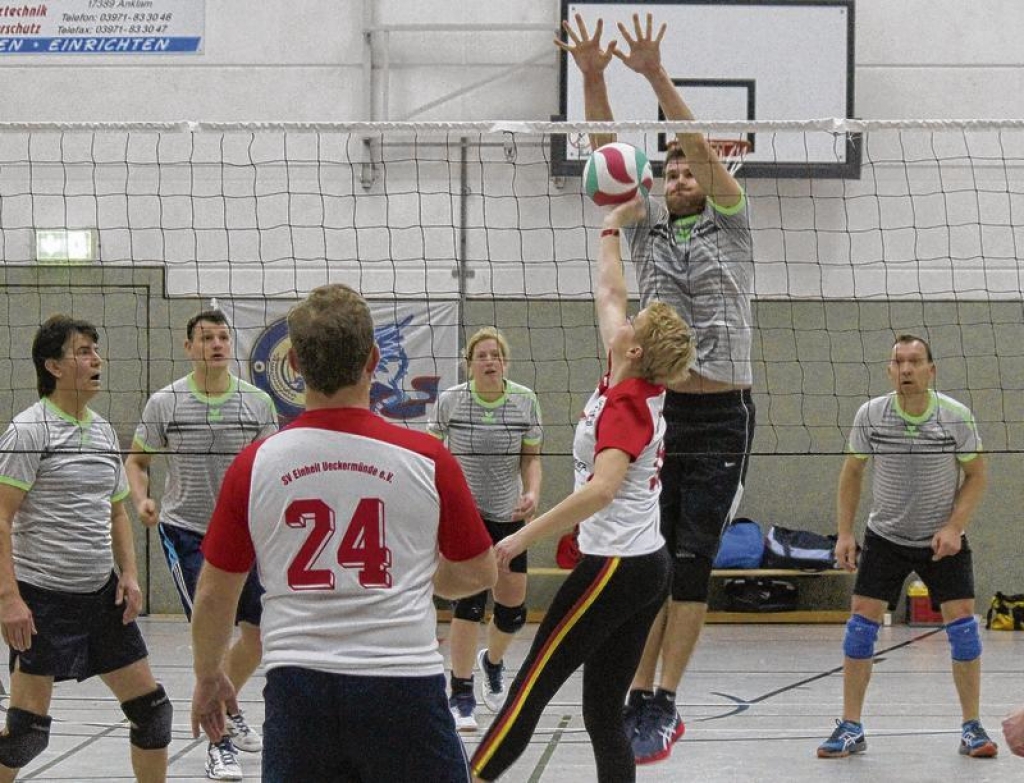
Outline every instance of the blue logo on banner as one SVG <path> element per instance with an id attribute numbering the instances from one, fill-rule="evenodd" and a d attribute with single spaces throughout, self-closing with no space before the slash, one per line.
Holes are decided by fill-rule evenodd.
<path id="1" fill-rule="evenodd" d="M 370 409 L 387 418 L 405 420 L 426 416 L 426 406 L 434 403 L 438 396 L 440 376 L 415 376 L 407 381 L 413 392 L 406 392 L 403 382 L 408 374 L 410 363 L 401 334 L 414 317 L 409 316 L 402 321 L 375 327 L 375 338 L 382 354 L 370 392 Z M 271 324 L 257 339 L 250 353 L 251 376 L 254 384 L 268 393 L 274 401 L 282 418 L 290 421 L 304 410 L 304 380 L 290 367 L 287 356 L 291 346 L 286 320 L 282 318 Z"/>
<path id="2" fill-rule="evenodd" d="M 280 416 L 286 420 L 292 420 L 304 410 L 304 396 L 305 388 L 303 378 L 292 369 L 288 361 L 288 354 L 291 347 L 286 320 L 282 318 L 272 323 L 257 339 L 250 353 L 250 364 L 253 383 L 269 394 L 274 401 Z"/>
<path id="3" fill-rule="evenodd" d="M 406 392 L 403 382 L 408 372 L 410 363 L 405 350 L 402 332 L 414 318 L 410 315 L 402 321 L 380 326 L 375 329 L 375 338 L 381 353 L 381 358 L 375 373 L 375 378 L 371 388 L 371 409 L 388 418 L 404 420 L 425 416 L 426 406 L 436 402 L 440 380 L 439 376 L 419 376 L 411 378 L 409 383 L 414 393 Z"/>

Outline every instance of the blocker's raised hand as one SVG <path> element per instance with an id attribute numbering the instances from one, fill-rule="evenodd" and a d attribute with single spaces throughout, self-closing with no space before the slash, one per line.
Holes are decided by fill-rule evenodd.
<path id="1" fill-rule="evenodd" d="M 633 36 L 624 24 L 618 23 L 619 30 L 630 49 L 628 54 L 610 46 L 609 50 L 631 69 L 643 75 L 648 75 L 658 72 L 661 68 L 660 45 L 667 28 L 666 24 L 662 23 L 656 35 L 653 32 L 653 17 L 649 12 L 646 16 L 646 24 L 642 26 L 639 14 L 633 14 Z"/>
<path id="2" fill-rule="evenodd" d="M 562 25 L 571 44 L 556 38 L 554 40 L 555 45 L 572 56 L 577 66 L 584 75 L 599 75 L 605 70 L 613 55 L 619 54 L 617 50 L 617 43 L 614 39 L 609 42 L 607 49 L 601 49 L 601 38 L 603 30 L 603 19 L 598 19 L 593 37 L 590 36 L 585 23 L 580 14 L 575 14 L 577 28 L 575 31 L 566 19 Z"/>

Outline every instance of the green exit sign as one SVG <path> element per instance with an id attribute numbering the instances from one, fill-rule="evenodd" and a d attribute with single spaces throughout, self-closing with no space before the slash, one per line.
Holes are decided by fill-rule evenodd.
<path id="1" fill-rule="evenodd" d="M 87 264 L 95 262 L 98 258 L 98 238 L 96 229 L 35 229 L 35 262 L 43 264 Z"/>

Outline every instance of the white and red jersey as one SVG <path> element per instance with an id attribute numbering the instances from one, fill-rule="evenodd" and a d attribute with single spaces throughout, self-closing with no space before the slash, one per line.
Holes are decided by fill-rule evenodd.
<path id="1" fill-rule="evenodd" d="M 451 561 L 471 560 L 492 546 L 458 463 L 437 438 L 393 425 L 365 409 L 341 408 L 308 411 L 280 432 L 243 449 L 227 471 L 202 549 L 208 562 L 223 570 L 239 573 L 249 570 L 255 558 L 265 591 L 261 627 L 265 666 L 297 666 L 334 673 L 385 676 L 423 676 L 443 673 L 443 659 L 438 650 L 432 582 L 438 563 L 438 552 Z"/>
<path id="2" fill-rule="evenodd" d="M 662 413 L 665 396 L 663 387 L 638 378 L 629 378 L 609 388 L 607 374 L 585 406 L 574 436 L 575 486 L 577 490 L 589 481 L 593 474 L 596 455 L 608 448 L 619 449 L 630 456 L 631 462 L 617 494 L 609 505 L 580 524 L 578 537 L 579 549 L 585 554 L 604 556 L 637 556 L 657 551 L 665 543 L 660 531 L 660 513 L 659 506 L 660 484 L 659 473 L 663 460 L 663 439 L 666 427 Z"/>

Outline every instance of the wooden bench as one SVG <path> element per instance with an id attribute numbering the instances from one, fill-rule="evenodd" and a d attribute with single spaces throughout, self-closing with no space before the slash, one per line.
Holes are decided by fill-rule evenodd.
<path id="1" fill-rule="evenodd" d="M 840 610 L 820 609 L 787 611 L 781 612 L 743 612 L 709 611 L 705 620 L 709 623 L 845 623 L 849 617 L 849 608 Z M 712 579 L 746 578 L 826 578 L 851 577 L 856 574 L 840 569 L 831 569 L 823 571 L 810 571 L 783 569 L 714 569 L 712 573 Z M 527 574 L 532 578 L 564 577 L 569 571 L 555 567 L 530 567 Z M 543 617 L 543 610 L 532 610 L 529 614 L 530 622 L 534 622 Z"/>

